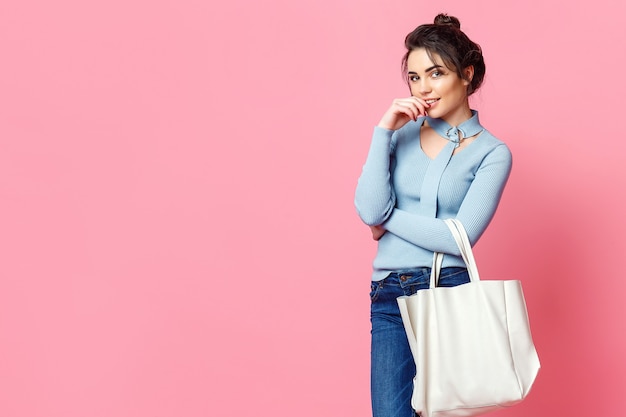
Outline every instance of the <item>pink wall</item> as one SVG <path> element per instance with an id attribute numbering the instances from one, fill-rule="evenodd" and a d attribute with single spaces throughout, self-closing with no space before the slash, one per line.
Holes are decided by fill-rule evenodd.
<path id="1" fill-rule="evenodd" d="M 531 395 L 523 404 L 493 415 L 516 416 L 620 415 L 626 404 L 624 280 L 620 273 L 624 252 L 624 199 L 623 73 L 626 6 L 619 0 L 503 2 L 499 0 L 430 2 L 237 0 L 219 3 L 195 0 L 23 1 L 3 1 L 0 11 L 0 416 L 19 417 L 330 416 L 369 415 L 368 360 L 369 351 L 368 280 L 374 245 L 352 206 L 354 187 L 367 150 L 371 129 L 393 97 L 407 93 L 398 71 L 404 34 L 442 10 L 459 16 L 466 32 L 483 46 L 488 66 L 488 81 L 474 103 L 487 127 L 509 144 L 515 155 L 514 171 L 496 219 L 476 250 L 484 277 L 523 279 L 533 329 L 543 368 Z"/>

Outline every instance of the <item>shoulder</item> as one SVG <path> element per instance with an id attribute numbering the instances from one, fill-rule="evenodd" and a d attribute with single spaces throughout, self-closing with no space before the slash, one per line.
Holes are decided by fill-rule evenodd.
<path id="1" fill-rule="evenodd" d="M 415 121 L 410 121 L 402 127 L 394 132 L 393 139 L 396 144 L 407 141 L 414 141 L 417 139 L 419 139 L 421 128 L 425 120 L 425 117 L 420 117 Z"/>
<path id="2" fill-rule="evenodd" d="M 511 156 L 511 152 L 509 148 L 505 142 L 495 136 L 489 131 L 486 128 L 480 135 L 475 142 L 478 148 L 480 148 L 485 154 L 489 154 L 494 152 L 498 154 Z"/>
<path id="3" fill-rule="evenodd" d="M 400 137 L 412 137 L 419 136 L 420 130 L 423 124 L 426 119 L 424 117 L 420 117 L 415 121 L 410 121 L 402 127 L 396 131 L 396 135 Z"/>
<path id="4" fill-rule="evenodd" d="M 375 140 L 384 140 L 389 141 L 392 150 L 394 152 L 399 143 L 410 141 L 414 141 L 419 138 L 420 130 L 424 120 L 424 118 L 418 118 L 418 121 L 410 121 L 398 130 L 392 130 L 376 126 L 374 127 L 373 138 Z"/>
<path id="5" fill-rule="evenodd" d="M 492 133 L 485 129 L 481 134 L 478 141 L 477 139 L 472 145 L 476 145 L 474 151 L 479 161 L 479 168 L 498 167 L 498 169 L 509 172 L 512 166 L 512 154 L 506 143 L 492 134 Z"/>

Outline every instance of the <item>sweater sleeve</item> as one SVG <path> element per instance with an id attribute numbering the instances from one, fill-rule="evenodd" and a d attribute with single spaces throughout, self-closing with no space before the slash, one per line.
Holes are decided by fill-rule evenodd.
<path id="1" fill-rule="evenodd" d="M 511 154 L 507 146 L 503 144 L 498 146 L 484 158 L 460 207 L 456 217 L 466 228 L 471 244 L 475 244 L 486 229 L 495 214 L 498 205 L 511 170 L 512 162 Z M 430 251 L 460 255 L 458 248 L 448 228 L 442 219 L 428 217 L 397 209 L 393 209 L 384 226 L 388 231 L 405 240 Z"/>
<path id="2" fill-rule="evenodd" d="M 357 184 L 355 195 L 355 206 L 360 217 L 365 224 L 373 226 L 382 224 L 392 212 L 396 199 L 391 180 L 391 162 L 393 155 L 394 131 L 378 127 L 375 127 L 368 155 Z"/>

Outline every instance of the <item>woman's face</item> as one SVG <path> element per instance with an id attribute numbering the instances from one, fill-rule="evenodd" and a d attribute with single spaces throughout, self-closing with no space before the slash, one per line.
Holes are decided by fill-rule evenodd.
<path id="1" fill-rule="evenodd" d="M 459 77 L 455 71 L 447 68 L 439 55 L 434 53 L 430 57 L 424 47 L 411 51 L 407 59 L 408 81 L 412 95 L 425 101 L 431 106 L 426 110 L 430 117 L 443 119 L 453 126 L 457 126 L 472 116 L 468 101 L 467 92 L 468 81 Z M 468 67 L 463 71 L 469 81 L 473 73 L 473 67 Z"/>

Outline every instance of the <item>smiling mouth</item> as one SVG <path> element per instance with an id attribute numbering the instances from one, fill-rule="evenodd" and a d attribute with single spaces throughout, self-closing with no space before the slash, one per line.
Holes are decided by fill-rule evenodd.
<path id="1" fill-rule="evenodd" d="M 429 105 L 434 103 L 438 101 L 440 99 L 428 99 L 430 100 L 425 100 L 426 103 L 429 104 Z"/>

